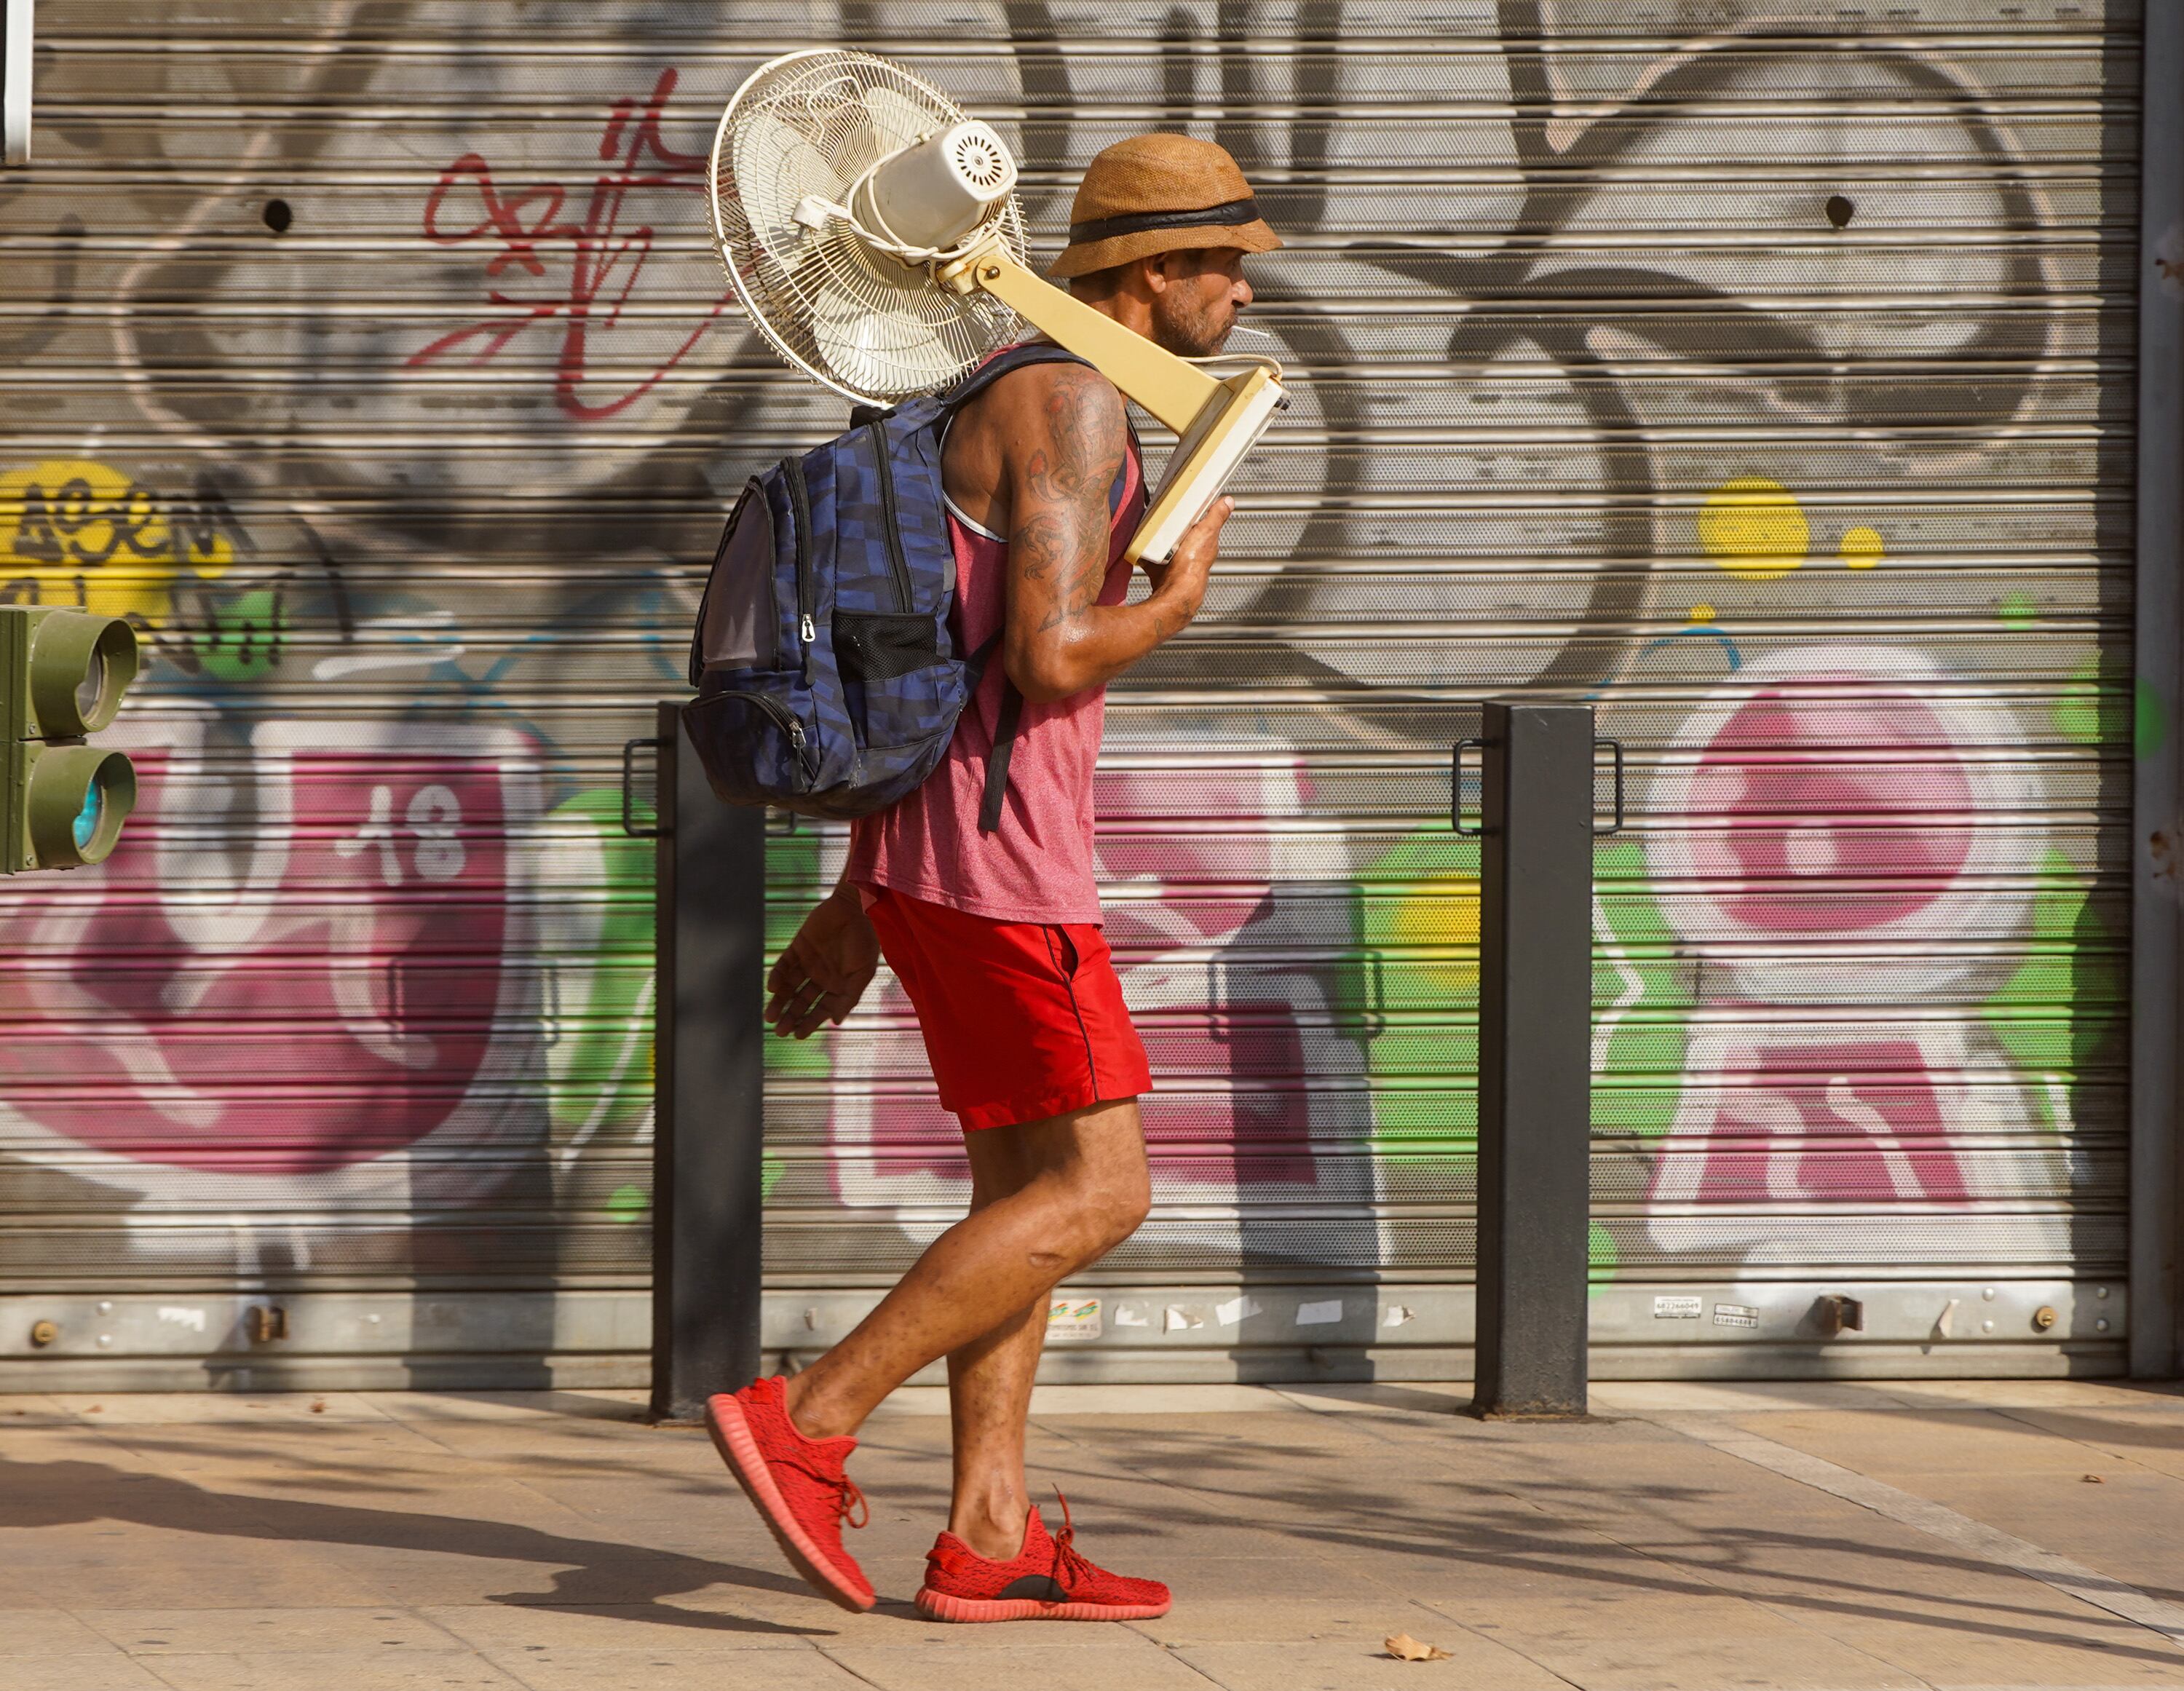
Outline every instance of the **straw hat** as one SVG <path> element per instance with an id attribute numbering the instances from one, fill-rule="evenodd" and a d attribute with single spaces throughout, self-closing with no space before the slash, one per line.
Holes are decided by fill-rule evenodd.
<path id="1" fill-rule="evenodd" d="M 1233 157 L 1217 143 L 1180 135 L 1152 132 L 1120 142 L 1100 153 L 1089 165 L 1072 205 L 1070 242 L 1050 271 L 1056 278 L 1072 278 L 1167 251 L 1231 247 L 1254 253 L 1279 248 L 1283 243 L 1260 216 L 1251 188 Z"/>

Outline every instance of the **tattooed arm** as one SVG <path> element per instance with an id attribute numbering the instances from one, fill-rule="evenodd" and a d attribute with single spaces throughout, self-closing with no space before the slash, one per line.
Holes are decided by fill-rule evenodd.
<path id="1" fill-rule="evenodd" d="M 1001 656 L 1008 676 L 1028 700 L 1061 699 L 1112 679 L 1190 624 L 1202 604 L 1220 531 L 1234 502 L 1220 498 L 1184 537 L 1168 565 L 1147 567 L 1155 591 L 1137 605 L 1100 606 L 1111 546 L 1110 490 L 1123 465 L 1127 435 L 1123 398 L 1107 380 L 1081 366 L 1051 364 L 1011 373 L 972 403 L 951 436 L 944 469 L 950 497 L 984 526 L 1009 537 L 1007 624 Z"/>

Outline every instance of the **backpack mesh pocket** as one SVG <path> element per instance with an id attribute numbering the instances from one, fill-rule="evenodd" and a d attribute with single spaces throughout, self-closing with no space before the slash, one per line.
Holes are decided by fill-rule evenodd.
<path id="1" fill-rule="evenodd" d="M 772 668 L 778 663 L 775 587 L 776 546 L 772 510 L 760 483 L 749 482 L 724 531 L 704 593 L 692 658 L 690 680 L 694 687 L 709 669 Z"/>
<path id="2" fill-rule="evenodd" d="M 923 615 L 838 612 L 833 620 L 833 645 L 837 662 L 844 679 L 870 683 L 902 676 L 940 662 L 934 618 Z"/>

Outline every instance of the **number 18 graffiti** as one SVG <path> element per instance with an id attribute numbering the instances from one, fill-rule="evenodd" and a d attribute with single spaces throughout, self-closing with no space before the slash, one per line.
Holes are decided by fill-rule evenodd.
<path id="1" fill-rule="evenodd" d="M 415 838 L 412 859 L 415 875 L 425 881 L 444 882 L 461 875 L 465 861 L 465 850 L 457 834 L 462 814 L 460 800 L 448 787 L 435 782 L 418 788 L 404 808 L 404 831 Z M 393 820 L 395 787 L 382 782 L 371 789 L 369 816 L 353 834 L 336 843 L 335 851 L 343 858 L 354 858 L 376 845 L 382 878 L 387 886 L 402 886 L 404 877 L 397 846 L 397 830 Z"/>

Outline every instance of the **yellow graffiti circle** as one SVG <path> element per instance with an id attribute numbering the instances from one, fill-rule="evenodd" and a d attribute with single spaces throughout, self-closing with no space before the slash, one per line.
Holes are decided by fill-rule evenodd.
<path id="1" fill-rule="evenodd" d="M 1704 550 L 1719 566 L 1742 578 L 1771 580 L 1790 572 L 1805 559 L 1809 542 L 1809 522 L 1794 495 L 1779 483 L 1765 477 L 1747 476 L 1725 481 L 1709 495 L 1697 518 L 1698 537 Z"/>
<path id="2" fill-rule="evenodd" d="M 12 603 L 74 606 L 106 615 L 131 615 L 155 628 L 170 620 L 177 583 L 215 579 L 233 562 L 233 543 L 192 501 L 154 491 L 110 466 L 91 460 L 57 459 L 0 474 L 0 598 Z"/>
<path id="3" fill-rule="evenodd" d="M 1842 562 L 1851 569 L 1865 569 L 1874 567 L 1886 556 L 1885 544 L 1880 533 L 1871 526 L 1859 526 L 1847 530 L 1841 537 L 1839 551 Z"/>
<path id="4" fill-rule="evenodd" d="M 1458 872 L 1427 876 L 1408 885 L 1391 914 L 1388 937 L 1401 950 L 1404 966 L 1419 975 L 1432 993 L 1448 997 L 1462 997 L 1474 991 L 1478 976 L 1479 888 L 1477 877 Z"/>

